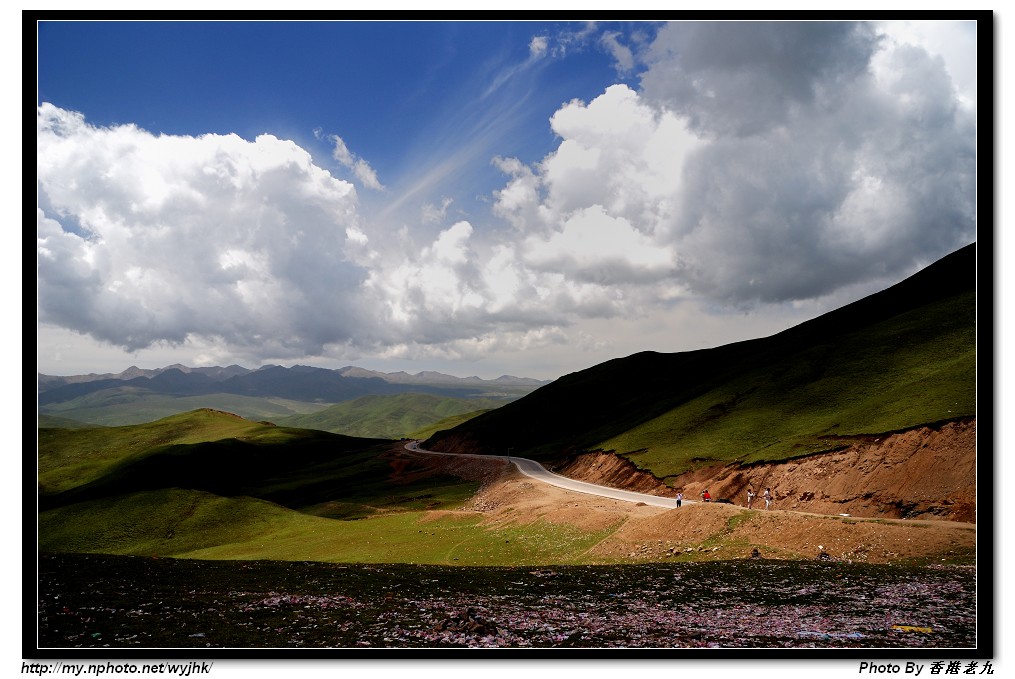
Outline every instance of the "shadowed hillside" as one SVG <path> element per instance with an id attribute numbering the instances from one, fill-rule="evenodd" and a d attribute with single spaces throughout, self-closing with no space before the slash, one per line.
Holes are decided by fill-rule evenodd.
<path id="1" fill-rule="evenodd" d="M 696 351 L 669 354 L 642 352 L 567 375 L 519 400 L 429 438 L 425 446 L 438 451 L 504 454 L 511 447 L 515 453 L 554 462 L 580 450 L 603 448 L 627 455 L 660 478 L 716 461 L 756 461 L 782 459 L 838 447 L 836 436 L 894 431 L 975 414 L 976 324 L 976 250 L 972 243 L 895 286 L 772 336 Z"/>
<path id="2" fill-rule="evenodd" d="M 374 463 L 384 440 L 355 438 L 326 432 L 278 427 L 267 423 L 251 422 L 227 413 L 199 410 L 143 425 L 90 429 L 39 429 L 39 462 L 40 510 L 110 496 L 169 488 L 184 488 L 228 496 L 244 495 L 304 506 L 318 501 L 318 488 L 334 495 L 336 487 L 360 490 L 384 477 L 384 463 Z"/>

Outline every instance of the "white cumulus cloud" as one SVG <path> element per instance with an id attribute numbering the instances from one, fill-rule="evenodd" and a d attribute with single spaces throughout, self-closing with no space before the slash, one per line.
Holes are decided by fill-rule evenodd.
<path id="1" fill-rule="evenodd" d="M 356 294 L 365 272 L 349 255 L 350 239 L 362 242 L 354 188 L 313 164 L 308 153 L 294 144 L 265 134 L 250 142 L 233 135 L 176 136 L 151 134 L 132 125 L 103 128 L 89 125 L 80 115 L 44 103 L 38 110 L 38 298 L 40 321 L 66 327 L 134 351 L 161 342 L 182 343 L 192 336 L 217 339 L 228 344 L 281 355 L 311 355 L 327 343 L 347 341 L 366 320 Z"/>

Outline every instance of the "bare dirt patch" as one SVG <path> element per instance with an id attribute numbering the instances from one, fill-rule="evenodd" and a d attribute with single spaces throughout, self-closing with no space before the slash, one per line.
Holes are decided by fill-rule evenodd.
<path id="1" fill-rule="evenodd" d="M 670 559 L 747 559 L 756 547 L 762 558 L 814 559 L 824 552 L 835 560 L 875 563 L 888 563 L 909 560 L 967 560 L 975 548 L 975 526 L 958 522 L 866 519 L 825 516 L 785 510 L 751 510 L 733 505 L 696 503 L 670 509 L 642 505 L 570 491 L 534 481 L 498 461 L 491 461 L 497 472 L 458 513 L 482 513 L 483 523 L 492 529 L 506 525 L 531 523 L 539 520 L 570 525 L 589 531 L 615 530 L 587 554 L 591 561 L 654 561 Z"/>
<path id="2" fill-rule="evenodd" d="M 709 487 L 714 498 L 732 496 L 749 481 L 756 489 L 771 485 L 777 497 L 770 511 L 757 501 L 751 511 L 741 504 L 693 503 L 669 509 L 631 503 L 574 492 L 534 481 L 498 458 L 488 460 L 442 456 L 419 456 L 421 465 L 482 480 L 480 491 L 460 510 L 466 513 L 480 512 L 488 527 L 545 520 L 591 531 L 614 530 L 586 555 L 601 562 L 748 558 L 756 548 L 761 558 L 818 559 L 822 553 L 835 560 L 874 563 L 972 561 L 976 543 L 975 524 L 941 518 L 974 516 L 975 485 L 970 480 L 975 459 L 975 420 L 856 442 L 846 450 L 780 464 L 711 471 L 711 476 L 689 480 L 683 487 L 686 498 L 696 498 L 696 489 Z M 586 481 L 659 495 L 671 495 L 674 491 L 657 479 L 653 493 L 642 472 L 615 455 L 589 454 L 584 463 L 556 470 Z M 897 518 L 901 507 L 924 508 L 909 512 L 918 518 Z M 624 470 L 634 473 L 632 487 L 622 483 Z M 804 488 L 822 488 L 822 494 Z M 815 498 L 802 498 L 811 491 Z"/>

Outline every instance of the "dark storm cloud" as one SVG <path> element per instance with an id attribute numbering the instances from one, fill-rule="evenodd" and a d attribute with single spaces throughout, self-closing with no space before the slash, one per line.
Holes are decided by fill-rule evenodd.
<path id="1" fill-rule="evenodd" d="M 870 25 L 842 22 L 719 22 L 678 22 L 669 24 L 660 30 L 648 56 L 649 70 L 641 76 L 642 90 L 647 100 L 661 102 L 688 119 L 693 129 L 701 133 L 718 136 L 756 134 L 783 123 L 798 109 L 835 105 L 839 88 L 865 72 L 878 40 Z"/>
<path id="2" fill-rule="evenodd" d="M 843 286 L 915 269 L 975 239 L 975 114 L 961 107 L 943 63 L 917 46 L 886 44 L 868 26 L 836 23 L 698 24 L 674 24 L 661 31 L 653 50 L 653 63 L 643 78 L 646 98 L 683 117 L 710 142 L 688 155 L 683 172 L 685 198 L 669 234 L 679 257 L 679 276 L 695 290 L 718 299 L 735 302 L 799 300 L 820 297 Z"/>

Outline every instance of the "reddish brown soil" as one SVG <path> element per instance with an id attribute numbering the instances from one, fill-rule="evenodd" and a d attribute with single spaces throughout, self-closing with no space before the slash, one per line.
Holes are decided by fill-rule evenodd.
<path id="1" fill-rule="evenodd" d="M 460 511 L 481 514 L 492 531 L 503 525 L 544 521 L 573 525 L 587 531 L 610 531 L 587 555 L 590 559 L 647 561 L 673 558 L 744 559 L 756 548 L 763 558 L 816 558 L 822 551 L 834 559 L 880 563 L 916 559 L 948 560 L 973 555 L 976 544 L 975 509 L 975 420 L 858 441 L 846 450 L 779 464 L 707 469 L 681 479 L 685 497 L 696 500 L 698 490 L 708 487 L 716 499 L 729 496 L 738 504 L 696 503 L 670 509 L 618 501 L 565 490 L 526 478 L 502 459 L 481 460 L 392 452 L 394 479 L 407 481 L 436 471 L 481 481 L 480 491 Z M 615 455 L 587 454 L 557 472 L 582 480 L 660 495 L 671 495 L 674 491 Z M 777 499 L 767 512 L 760 501 L 748 512 L 742 492 L 747 483 L 772 487 Z M 912 518 L 897 518 L 905 511 Z"/>
<path id="2" fill-rule="evenodd" d="M 713 499 L 727 498 L 739 505 L 747 505 L 747 487 L 752 486 L 758 494 L 752 508 L 765 508 L 759 494 L 768 486 L 774 494 L 773 509 L 788 509 L 832 515 L 847 514 L 857 517 L 938 519 L 975 523 L 976 472 L 976 429 L 975 418 L 878 437 L 859 437 L 847 449 L 779 463 L 744 466 L 738 464 L 713 466 L 677 477 L 670 487 L 649 473 L 638 470 L 628 460 L 609 453 L 589 453 L 578 457 L 558 472 L 571 478 L 658 495 L 674 496 L 675 489 L 682 489 L 686 499 L 698 499 L 701 491 L 707 488 Z"/>

